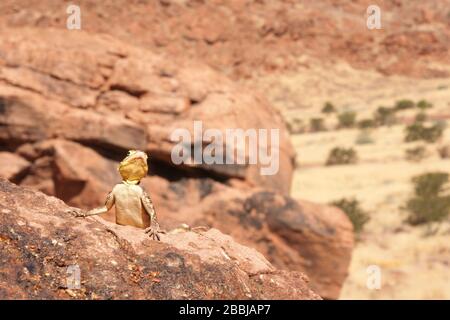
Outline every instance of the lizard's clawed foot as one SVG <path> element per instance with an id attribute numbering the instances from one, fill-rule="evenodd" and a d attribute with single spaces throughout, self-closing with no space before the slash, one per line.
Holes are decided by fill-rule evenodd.
<path id="1" fill-rule="evenodd" d="M 70 210 L 69 208 L 66 212 L 71 214 L 76 217 L 84 217 L 88 216 L 85 214 L 87 213 L 82 210 L 77 208 L 71 208 Z"/>
<path id="2" fill-rule="evenodd" d="M 160 230 L 159 225 L 155 225 L 157 226 L 152 226 L 148 228 L 146 228 L 144 232 L 149 235 L 149 237 L 153 240 L 161 241 L 160 240 L 160 234 L 164 234 L 167 233 L 163 230 Z"/>

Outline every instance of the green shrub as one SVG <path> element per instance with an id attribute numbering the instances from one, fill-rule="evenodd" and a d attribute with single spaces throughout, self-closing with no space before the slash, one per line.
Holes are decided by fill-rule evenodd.
<path id="1" fill-rule="evenodd" d="M 378 107 L 374 114 L 374 120 L 377 125 L 392 125 L 396 123 L 396 110 L 392 108 L 384 107 Z"/>
<path id="2" fill-rule="evenodd" d="M 415 118 L 415 122 L 425 122 L 427 120 L 427 116 L 425 112 L 421 112 L 417 114 Z"/>
<path id="3" fill-rule="evenodd" d="M 432 103 L 429 102 L 425 100 L 421 100 L 417 103 L 417 107 L 423 110 L 425 110 L 433 107 Z"/>
<path id="4" fill-rule="evenodd" d="M 313 132 L 317 132 L 326 130 L 325 129 L 324 122 L 322 118 L 313 118 L 311 119 L 310 120 L 310 130 Z"/>
<path id="5" fill-rule="evenodd" d="M 342 128 L 351 128 L 355 126 L 356 120 L 356 113 L 352 111 L 345 111 L 338 115 L 339 127 Z"/>
<path id="6" fill-rule="evenodd" d="M 365 129 L 372 128 L 376 127 L 376 123 L 375 120 L 371 119 L 363 119 L 358 122 L 358 127 L 361 129 Z"/>
<path id="7" fill-rule="evenodd" d="M 360 233 L 363 229 L 364 225 L 370 220 L 368 213 L 363 210 L 360 206 L 359 201 L 352 199 L 347 199 L 343 198 L 343 199 L 336 201 L 332 202 L 331 204 L 341 209 L 348 217 L 352 223 L 354 228 L 355 233 Z"/>
<path id="8" fill-rule="evenodd" d="M 403 110 L 410 109 L 415 107 L 415 103 L 412 100 L 404 99 L 396 102 L 395 109 L 398 110 Z"/>
<path id="9" fill-rule="evenodd" d="M 322 113 L 327 114 L 328 114 L 336 112 L 336 108 L 334 106 L 331 102 L 326 102 L 323 107 L 322 109 Z"/>
<path id="10" fill-rule="evenodd" d="M 428 126 L 420 122 L 416 122 L 406 127 L 405 141 L 408 142 L 423 140 L 430 143 L 434 143 L 442 136 L 444 129 L 442 125 L 438 123 Z"/>
<path id="11" fill-rule="evenodd" d="M 356 151 L 352 148 L 347 148 L 349 149 L 337 147 L 331 150 L 328 157 L 326 164 L 328 166 L 335 165 L 352 164 L 357 162 L 357 155 Z"/>
<path id="12" fill-rule="evenodd" d="M 405 208 L 409 213 L 409 215 L 406 221 L 412 225 L 416 225 L 442 221 L 449 215 L 450 209 L 450 196 L 444 194 L 448 189 L 448 185 L 449 177 L 448 173 L 438 172 L 433 173 L 429 173 L 414 177 L 412 181 L 414 185 L 414 196 L 407 201 Z"/>
<path id="13" fill-rule="evenodd" d="M 432 173 L 428 173 L 417 176 L 413 178 L 414 189 L 416 196 L 425 197 L 431 197 L 439 195 L 443 190 L 443 188 L 448 181 L 449 177 L 449 174 L 444 172 L 434 172 Z"/>
<path id="14" fill-rule="evenodd" d="M 407 149 L 405 152 L 405 156 L 408 161 L 419 162 L 425 158 L 426 156 L 426 148 L 423 146 L 419 146 L 415 148 Z"/>

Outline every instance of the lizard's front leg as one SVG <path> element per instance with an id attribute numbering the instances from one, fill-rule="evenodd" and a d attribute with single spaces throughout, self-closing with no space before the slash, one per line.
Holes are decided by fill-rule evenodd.
<path id="1" fill-rule="evenodd" d="M 159 223 L 157 221 L 153 221 L 150 227 L 146 228 L 144 232 L 149 235 L 149 237 L 153 239 L 154 240 L 160 241 L 160 233 L 165 233 L 165 231 L 161 230 L 160 229 Z"/>
<path id="2" fill-rule="evenodd" d="M 96 215 L 105 213 L 109 211 L 112 207 L 113 206 L 115 201 L 114 196 L 112 192 L 110 192 L 107 196 L 105 203 L 105 205 L 101 207 L 95 208 L 86 212 L 85 212 L 80 209 L 71 211 L 75 216 L 76 217 L 84 217 Z"/>
<path id="3" fill-rule="evenodd" d="M 161 233 L 165 233 L 165 231 L 160 230 L 160 227 L 156 217 L 156 212 L 154 208 L 153 204 L 148 194 L 144 191 L 141 200 L 145 210 L 149 214 L 150 218 L 150 227 L 149 227 L 145 229 L 145 233 L 149 235 L 151 239 L 160 241 L 160 237 L 159 234 Z"/>

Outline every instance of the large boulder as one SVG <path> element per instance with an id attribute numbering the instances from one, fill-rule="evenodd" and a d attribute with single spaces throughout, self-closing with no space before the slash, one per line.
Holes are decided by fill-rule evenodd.
<path id="1" fill-rule="evenodd" d="M 57 101 L 48 100 L 42 96 L 9 86 L 0 85 L 0 140 L 12 148 L 27 142 L 31 142 L 54 138 L 62 138 L 89 144 L 95 147 L 116 150 L 123 150 L 131 148 L 144 149 L 146 145 L 146 134 L 144 129 L 131 121 L 117 115 L 103 116 L 97 113 L 69 107 Z"/>
<path id="2" fill-rule="evenodd" d="M 336 208 L 293 199 L 287 196 L 265 189 L 257 189 L 242 185 L 235 181 L 228 186 L 208 178 L 183 178 L 173 182 L 154 175 L 144 178 L 141 184 L 150 194 L 155 204 L 161 225 L 165 228 L 173 229 L 186 224 L 193 228 L 201 226 L 212 227 L 222 230 L 244 244 L 254 248 L 263 253 L 273 265 L 281 269 L 303 271 L 312 279 L 311 285 L 322 297 L 332 299 L 337 298 L 346 276 L 353 246 L 353 231 L 351 223 L 343 212 Z M 94 207 L 103 203 L 106 195 L 120 179 L 117 169 L 118 163 L 103 157 L 91 149 L 74 142 L 57 139 L 25 145 L 18 149 L 18 153 L 31 162 L 28 176 L 21 181 L 21 185 L 31 187 L 62 199 L 70 205 L 86 209 Z M 101 217 L 114 222 L 114 209 Z"/>
<path id="3" fill-rule="evenodd" d="M 0 184 L 0 250 L 2 254 L 0 260 L 0 299 L 250 299 L 320 299 L 309 287 L 306 276 L 298 272 L 278 271 L 257 251 L 234 242 L 232 238 L 214 229 L 207 231 L 176 231 L 162 236 L 162 242 L 149 240 L 141 229 L 109 223 L 98 217 L 75 218 L 68 212 L 69 208 L 60 200 L 35 191 L 27 190 L 1 179 Z"/>
<path id="4" fill-rule="evenodd" d="M 22 176 L 26 174 L 27 170 L 29 169 L 30 163 L 25 159 L 18 155 L 14 153 L 8 152 L 0 152 L 0 177 L 7 179 L 11 181 L 15 181 L 19 180 Z"/>
<path id="5" fill-rule="evenodd" d="M 257 249 L 267 257 L 272 264 L 281 269 L 303 271 L 310 277 L 312 288 L 324 298 L 335 299 L 339 297 L 341 287 L 347 276 L 354 242 L 353 226 L 343 211 L 337 208 L 295 199 L 269 190 L 259 189 L 240 189 L 227 187 L 209 180 L 183 180 L 172 184 L 166 189 L 154 184 L 149 179 L 143 183 L 155 197 L 155 203 L 162 211 L 161 220 L 164 225 L 171 227 L 186 223 L 192 226 L 204 226 L 218 228 L 240 242 Z"/>
<path id="6" fill-rule="evenodd" d="M 87 33 L 63 30 L 21 29 L 1 30 L 0 35 L 0 142 L 12 150 L 23 143 L 52 138 L 62 138 L 80 142 L 91 147 L 115 153 L 134 148 L 144 149 L 149 152 L 151 157 L 170 167 L 172 171 L 207 172 L 225 179 L 238 178 L 251 185 L 258 185 L 285 193 L 289 193 L 295 156 L 284 122 L 279 114 L 259 95 L 244 89 L 205 65 L 183 59 L 160 55 L 124 43 L 105 35 L 91 35 Z M 254 165 L 224 165 L 182 164 L 174 166 L 171 160 L 171 152 L 178 141 L 171 141 L 170 136 L 175 129 L 186 129 L 191 135 L 191 141 L 186 144 L 193 146 L 198 141 L 194 134 L 194 121 L 201 121 L 203 129 L 219 129 L 223 134 L 225 129 L 280 129 L 279 143 L 267 139 L 268 150 L 273 144 L 279 152 L 279 169 L 276 175 L 260 175 L 261 161 Z M 258 148 L 266 148 L 265 143 L 258 142 Z M 240 150 L 237 144 L 230 152 Z"/>
<path id="7" fill-rule="evenodd" d="M 20 185 L 29 187 L 57 197 L 71 205 L 83 208 L 91 208 L 97 206 L 103 202 L 107 194 L 115 184 L 121 181 L 116 162 L 103 157 L 92 149 L 72 141 L 59 139 L 51 139 L 31 144 L 27 144 L 23 145 L 17 149 L 17 153 L 26 158 L 31 162 L 29 172 L 20 182 Z"/>

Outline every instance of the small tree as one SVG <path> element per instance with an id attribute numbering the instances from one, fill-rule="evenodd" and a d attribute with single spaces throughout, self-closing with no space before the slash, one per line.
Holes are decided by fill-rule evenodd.
<path id="1" fill-rule="evenodd" d="M 360 233 L 363 229 L 364 225 L 370 220 L 368 213 L 361 208 L 359 202 L 355 199 L 348 199 L 344 198 L 337 201 L 332 202 L 331 204 L 341 209 L 348 217 L 352 223 L 354 228 L 355 233 Z"/>
<path id="2" fill-rule="evenodd" d="M 416 122 L 406 127 L 405 142 L 411 142 L 416 141 L 423 140 L 427 142 L 432 143 L 436 142 L 442 135 L 444 130 L 443 126 L 438 123 L 434 124 L 430 126 L 427 126 L 420 122 Z"/>
<path id="3" fill-rule="evenodd" d="M 412 225 L 416 225 L 442 221 L 444 219 L 449 215 L 450 209 L 450 197 L 444 193 L 448 190 L 448 185 L 449 177 L 448 173 L 438 172 L 433 173 L 428 173 L 414 177 L 412 181 L 414 185 L 414 196 L 409 199 L 403 209 L 405 209 L 410 213 L 406 221 Z"/>
<path id="4" fill-rule="evenodd" d="M 417 107 L 422 110 L 425 110 L 433 107 L 432 103 L 429 102 L 425 100 L 421 100 L 417 103 Z"/>
<path id="5" fill-rule="evenodd" d="M 396 120 L 396 114 L 395 116 L 396 111 L 395 109 L 386 107 L 378 107 L 374 114 L 374 118 L 375 122 L 379 125 L 391 125 L 395 124 Z"/>
<path id="6" fill-rule="evenodd" d="M 376 123 L 375 120 L 371 119 L 363 119 L 358 122 L 358 127 L 361 129 L 365 129 L 372 128 L 376 127 Z"/>
<path id="7" fill-rule="evenodd" d="M 356 118 L 356 113 L 352 111 L 346 111 L 338 115 L 339 127 L 342 128 L 351 128 L 355 126 Z"/>
<path id="8" fill-rule="evenodd" d="M 322 109 L 322 113 L 326 114 L 330 114 L 336 112 L 336 108 L 334 106 L 331 102 L 326 102 L 323 107 Z"/>
<path id="9" fill-rule="evenodd" d="M 327 166 L 335 165 L 352 164 L 357 162 L 357 155 L 356 151 L 352 148 L 347 148 L 349 149 L 344 148 L 336 147 L 331 150 L 327 160 L 326 163 Z"/>
<path id="10" fill-rule="evenodd" d="M 417 115 L 416 113 L 415 122 L 425 122 L 427 120 L 427 116 L 425 112 L 419 112 Z"/>
<path id="11" fill-rule="evenodd" d="M 426 156 L 426 148 L 423 146 L 419 146 L 415 148 L 407 149 L 405 152 L 405 156 L 408 161 L 419 162 L 423 160 Z"/>
<path id="12" fill-rule="evenodd" d="M 325 129 L 324 122 L 322 118 L 314 118 L 310 119 L 310 130 L 313 132 L 325 131 Z"/>
<path id="13" fill-rule="evenodd" d="M 412 100 L 404 99 L 396 102 L 395 109 L 398 110 L 403 110 L 410 109 L 415 107 L 415 103 Z"/>

